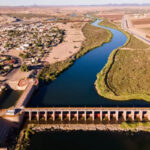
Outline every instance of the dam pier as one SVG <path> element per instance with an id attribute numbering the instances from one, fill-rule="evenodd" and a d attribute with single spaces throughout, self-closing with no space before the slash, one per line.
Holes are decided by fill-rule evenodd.
<path id="1" fill-rule="evenodd" d="M 40 119 L 45 119 L 43 120 L 47 121 L 50 119 L 54 121 L 58 118 L 62 121 L 66 120 L 70 121 L 74 120 L 79 121 L 81 118 L 86 121 L 87 120 L 90 118 L 93 121 L 97 120 L 102 121 L 108 119 L 106 120 L 110 121 L 114 119 L 118 122 L 121 118 L 122 121 L 130 121 L 128 120 L 137 121 L 150 121 L 150 108 L 116 108 L 114 107 L 110 108 L 96 107 L 92 108 L 92 107 L 87 108 L 83 107 L 71 108 L 59 108 L 55 107 L 57 108 L 26 108 L 21 111 L 21 113 L 24 113 L 24 116 L 28 118 L 29 121 L 35 120 L 40 121 Z"/>

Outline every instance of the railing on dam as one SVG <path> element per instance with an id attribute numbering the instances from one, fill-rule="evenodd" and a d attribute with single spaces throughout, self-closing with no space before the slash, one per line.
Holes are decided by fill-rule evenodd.
<path id="1" fill-rule="evenodd" d="M 100 120 L 98 121 L 103 121 L 104 119 L 108 119 L 109 122 L 111 119 L 115 119 L 117 122 L 120 118 L 125 121 L 130 120 L 134 121 L 139 120 L 137 121 L 142 121 L 147 120 L 145 121 L 150 121 L 150 108 L 123 108 L 115 107 L 117 108 L 111 107 L 113 108 L 97 107 L 98 108 L 93 107 L 93 108 L 80 107 L 74 108 L 76 107 L 62 108 L 64 107 L 57 108 L 59 107 L 55 107 L 53 108 L 26 108 L 22 110 L 22 114 L 23 112 L 27 118 L 28 117 L 30 122 L 34 117 L 38 121 L 41 119 L 39 118 L 44 118 L 45 121 L 49 120 L 47 119 L 51 119 L 55 122 L 56 118 L 60 118 L 62 122 L 64 119 L 68 119 L 70 122 L 72 119 L 76 119 L 77 121 L 81 118 L 85 120 L 85 121 L 90 118 L 94 121 L 96 119 Z"/>

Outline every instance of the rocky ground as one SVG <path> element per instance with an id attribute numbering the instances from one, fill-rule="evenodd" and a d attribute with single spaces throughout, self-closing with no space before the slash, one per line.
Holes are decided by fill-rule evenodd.
<path id="1" fill-rule="evenodd" d="M 121 124 L 39 124 L 41 125 L 37 125 L 33 127 L 33 131 L 34 130 L 38 132 L 41 132 L 49 129 L 52 130 L 64 130 L 71 131 L 75 130 L 92 131 L 97 131 L 95 130 L 102 131 L 129 131 L 131 130 L 135 132 L 144 131 L 148 131 L 149 127 L 148 126 L 142 127 L 144 126 L 138 126 L 135 128 L 123 128 Z M 34 125 L 30 124 L 29 127 L 31 127 Z"/>

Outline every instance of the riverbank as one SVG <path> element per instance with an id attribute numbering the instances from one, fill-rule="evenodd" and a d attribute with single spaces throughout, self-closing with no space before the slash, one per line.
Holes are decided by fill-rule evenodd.
<path id="1" fill-rule="evenodd" d="M 139 133 L 141 132 L 150 133 L 150 123 L 148 122 L 143 123 L 139 122 L 135 123 L 126 123 L 124 122 L 120 124 L 28 124 L 26 128 L 21 132 L 19 137 L 18 142 L 16 149 L 17 150 L 25 148 L 26 149 L 30 144 L 32 136 L 34 136 L 34 134 L 46 132 L 57 132 L 64 131 L 65 133 L 70 132 L 70 133 L 75 132 L 80 132 L 78 131 L 87 132 L 92 132 L 96 131 L 97 133 L 100 132 L 110 132 L 112 133 L 117 132 L 119 136 L 119 133 Z"/>
<path id="2" fill-rule="evenodd" d="M 118 131 L 118 132 L 125 131 L 130 131 L 134 132 L 145 131 L 150 132 L 150 124 L 149 122 L 145 123 L 138 122 L 136 123 L 128 123 L 124 122 L 120 124 L 35 124 L 37 125 L 33 124 L 29 124 L 28 127 L 28 128 L 32 128 L 33 131 L 40 132 L 44 131 L 49 129 L 53 131 L 54 130 L 58 130 L 73 131 L 77 130 L 88 131 Z"/>
<path id="3" fill-rule="evenodd" d="M 95 83 L 96 91 L 97 89 L 98 94 L 104 97 L 109 99 L 122 101 L 123 100 L 141 99 L 149 101 L 148 88 L 145 83 L 148 82 L 148 76 L 143 72 L 144 73 L 139 73 L 138 74 L 139 70 L 144 71 L 143 68 L 145 68 L 145 71 L 149 70 L 147 65 L 146 64 L 145 60 L 147 60 L 146 55 L 148 55 L 148 49 L 148 45 L 144 43 L 138 39 L 128 33 L 124 31 L 123 32 L 127 37 L 128 39 L 124 46 L 121 47 L 116 50 L 113 51 L 109 57 L 107 64 L 105 66 L 102 71 L 98 74 L 97 75 L 97 79 Z M 109 26 L 119 30 L 122 31 L 120 28 L 114 25 L 109 25 L 112 23 L 106 21 L 102 23 L 104 24 L 103 25 Z M 139 80 L 146 78 L 146 81 L 141 81 L 139 84 Z M 139 58 L 144 58 L 140 61 Z M 147 52 L 145 52 L 145 48 L 146 50 Z"/>
<path id="4" fill-rule="evenodd" d="M 112 38 L 112 33 L 109 31 L 108 30 L 97 27 L 94 26 L 88 23 L 83 27 L 82 31 L 84 35 L 85 39 L 85 40 L 82 45 L 80 51 L 79 51 L 75 54 L 71 56 L 65 60 L 56 62 L 56 63 L 48 65 L 43 68 L 38 76 L 38 77 L 40 80 L 51 81 L 55 80 L 57 76 L 72 65 L 75 61 L 77 59 L 84 55 L 93 49 L 101 46 L 105 43 L 108 43 Z"/>
<path id="5" fill-rule="evenodd" d="M 126 123 L 124 122 L 120 124 L 28 124 L 28 126 L 21 132 L 19 137 L 18 142 L 16 149 L 17 150 L 18 150 L 20 146 L 20 149 L 27 148 L 31 143 L 31 139 L 33 135 L 39 133 L 41 136 L 41 133 L 46 132 L 61 132 L 70 133 L 82 131 L 83 132 L 92 132 L 96 131 L 97 133 L 102 132 L 109 132 L 113 133 L 117 131 L 118 135 L 122 133 L 126 133 L 126 134 L 130 133 L 134 134 L 135 133 L 142 133 L 140 132 L 150 133 L 150 123 L 148 122 L 143 123 L 139 122 L 135 123 Z"/>

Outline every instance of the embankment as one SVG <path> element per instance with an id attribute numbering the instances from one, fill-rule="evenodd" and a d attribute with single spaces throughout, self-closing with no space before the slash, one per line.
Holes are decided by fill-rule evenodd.
<path id="1" fill-rule="evenodd" d="M 143 123 L 139 122 L 135 123 L 129 123 L 123 122 L 120 124 L 28 124 L 28 128 L 33 128 L 31 129 L 37 132 L 39 132 L 44 131 L 49 129 L 52 130 L 59 130 L 72 131 L 76 130 L 89 131 L 96 131 L 94 130 L 103 131 L 130 131 L 134 132 L 145 131 L 150 132 L 150 123 L 148 122 Z"/>

